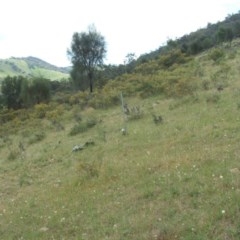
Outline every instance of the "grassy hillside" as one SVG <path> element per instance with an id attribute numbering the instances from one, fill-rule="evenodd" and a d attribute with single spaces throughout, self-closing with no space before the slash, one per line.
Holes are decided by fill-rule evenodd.
<path id="1" fill-rule="evenodd" d="M 2 79 L 9 75 L 10 76 L 14 76 L 21 75 L 29 77 L 39 77 L 39 76 L 52 80 L 60 80 L 65 78 L 66 80 L 69 76 L 69 69 L 67 68 L 59 68 L 48 63 L 37 58 L 32 57 L 29 57 L 25 58 L 15 58 L 5 59 L 0 60 L 0 79 Z"/>
<path id="2" fill-rule="evenodd" d="M 168 57 L 160 58 L 138 67 L 133 74 L 126 74 L 115 80 L 108 83 L 102 91 L 90 96 L 86 93 L 80 93 L 70 97 L 68 101 L 37 105 L 32 109 L 1 113 L 0 140 L 0 184 L 1 188 L 0 219 L 0 233 L 2 239 L 143 239 L 149 240 L 192 239 L 239 239 L 240 229 L 240 179 L 239 146 L 240 100 L 239 65 L 240 61 L 239 42 L 235 41 L 231 46 L 222 46 L 191 58 L 180 55 L 171 62 Z M 123 115 L 119 94 L 122 92 L 130 111 L 129 115 Z M 90 99 L 87 107 L 80 104 L 85 98 Z M 106 108 L 109 100 L 114 100 L 115 106 Z M 126 128 L 126 134 L 122 134 L 121 128 Z M 71 151 L 77 145 L 81 150 Z"/>

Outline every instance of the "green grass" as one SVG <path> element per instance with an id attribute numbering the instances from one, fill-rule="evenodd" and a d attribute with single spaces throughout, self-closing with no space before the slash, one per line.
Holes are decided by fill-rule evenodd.
<path id="1" fill-rule="evenodd" d="M 144 117 L 135 121 L 124 122 L 120 107 L 102 111 L 96 110 L 90 114 L 104 120 L 87 132 L 71 137 L 67 134 L 73 123 L 65 123 L 66 130 L 58 132 L 46 130 L 47 134 L 41 142 L 28 145 L 27 141 L 31 136 L 25 136 L 26 151 L 10 160 L 7 159 L 7 147 L 1 149 L 1 180 L 2 198 L 0 212 L 1 233 L 2 239 L 158 239 L 237 239 L 240 231 L 239 216 L 240 179 L 239 170 L 239 120 L 236 116 L 240 113 L 235 100 L 228 92 L 221 94 L 219 102 L 209 103 L 205 100 L 211 92 L 201 94 L 201 99 L 197 102 L 179 105 L 174 109 L 168 108 L 178 100 L 171 100 L 158 101 L 158 98 L 144 100 Z M 96 144 L 77 153 L 70 152 L 75 144 L 83 142 L 89 138 L 94 139 Z M 160 112 L 164 119 L 164 124 L 155 125 L 151 115 L 151 111 Z M 127 126 L 128 134 L 123 136 L 119 130 L 123 124 Z M 18 136 L 12 136 L 12 147 L 18 140 Z M 105 131 L 105 142 L 100 136 Z"/>
<path id="2" fill-rule="evenodd" d="M 69 78 L 69 74 L 64 73 L 55 71 L 54 70 L 50 70 L 42 68 L 34 68 L 34 69 L 30 71 L 30 74 L 36 77 L 42 77 L 52 80 L 58 80 L 67 79 Z"/>
<path id="3" fill-rule="evenodd" d="M 239 162 L 240 118 L 240 100 L 237 61 L 231 63 L 231 73 L 224 81 L 224 91 L 217 91 L 215 85 L 216 79 L 210 77 L 219 70 L 219 66 L 211 65 L 204 55 L 197 58 L 202 69 L 201 81 L 209 81 L 209 89 L 203 88 L 200 81 L 198 91 L 192 95 L 179 98 L 165 98 L 158 96 L 143 99 L 137 98 L 124 98 L 130 106 L 141 106 L 141 118 L 128 120 L 123 117 L 121 105 L 103 110 L 88 108 L 82 110 L 76 105 L 72 107 L 66 106 L 57 120 L 62 127 L 58 130 L 48 118 L 8 122 L 1 128 L 0 149 L 0 184 L 1 190 L 0 199 L 0 239 L 110 239 L 114 240 L 127 239 L 156 240 L 191 239 L 239 239 L 240 231 L 240 166 Z M 85 123 L 89 119 L 94 119 L 94 125 L 71 136 L 69 134 L 79 120 Z M 74 145 L 83 144 L 91 139 L 95 143 L 78 152 L 71 152 Z M 152 113 L 163 118 L 163 123 L 154 124 Z M 128 129 L 126 136 L 121 133 L 121 127 Z M 76 118 L 77 111 L 81 114 Z"/>

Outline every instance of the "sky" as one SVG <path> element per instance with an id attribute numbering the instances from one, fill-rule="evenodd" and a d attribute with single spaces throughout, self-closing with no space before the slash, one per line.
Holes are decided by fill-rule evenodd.
<path id="1" fill-rule="evenodd" d="M 105 61 L 106 64 L 123 64 L 127 54 L 134 53 L 137 57 L 143 54 L 153 51 L 166 44 L 168 39 L 176 39 L 202 28 L 206 27 L 208 23 L 215 23 L 223 20 L 230 14 L 238 13 L 240 10 L 240 0 L 0 0 L 1 4 L 0 23 L 0 59 L 12 57 L 22 57 L 33 56 L 60 67 L 70 66 L 71 62 L 67 55 L 67 50 L 71 45 L 73 33 L 78 32 L 87 32 L 90 25 L 95 25 L 96 30 L 105 38 L 107 51 L 107 55 Z"/>

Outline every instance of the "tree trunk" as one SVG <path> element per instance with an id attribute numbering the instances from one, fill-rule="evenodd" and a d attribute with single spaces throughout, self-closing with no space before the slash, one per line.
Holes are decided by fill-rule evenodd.
<path id="1" fill-rule="evenodd" d="M 93 86 L 92 79 L 90 79 L 90 93 L 94 92 L 93 91 Z"/>
<path id="2" fill-rule="evenodd" d="M 88 74 L 89 81 L 90 87 L 90 93 L 94 92 L 93 91 L 93 73 L 90 71 Z"/>

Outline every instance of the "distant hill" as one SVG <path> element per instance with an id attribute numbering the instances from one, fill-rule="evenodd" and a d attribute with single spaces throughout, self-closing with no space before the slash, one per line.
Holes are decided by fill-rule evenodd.
<path id="1" fill-rule="evenodd" d="M 18 58 L 12 57 L 8 59 L 0 59 L 0 79 L 2 79 L 9 75 L 10 76 L 22 75 L 28 77 L 39 77 L 39 76 L 52 80 L 58 80 L 65 79 L 69 77 L 70 67 L 57 67 L 47 62 L 35 57 L 30 56 L 28 57 L 22 58 Z"/>

